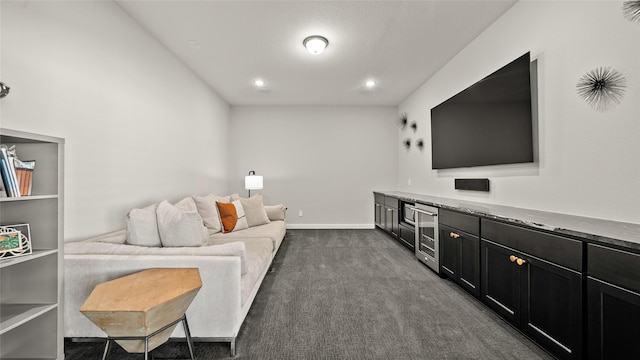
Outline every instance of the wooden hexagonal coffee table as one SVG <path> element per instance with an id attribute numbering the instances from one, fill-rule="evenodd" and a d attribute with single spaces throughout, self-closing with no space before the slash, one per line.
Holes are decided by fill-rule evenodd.
<path id="1" fill-rule="evenodd" d="M 81 312 L 108 335 L 103 360 L 108 356 L 110 340 L 114 340 L 129 353 L 143 353 L 148 360 L 148 353 L 160 345 L 166 342 L 178 323 L 182 321 L 191 357 L 194 360 L 193 348 L 185 313 L 202 285 L 198 268 L 152 268 L 97 285 L 80 309 Z"/>

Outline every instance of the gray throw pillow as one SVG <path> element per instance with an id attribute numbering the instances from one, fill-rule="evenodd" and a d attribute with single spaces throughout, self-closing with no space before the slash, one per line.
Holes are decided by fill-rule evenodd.
<path id="1" fill-rule="evenodd" d="M 207 243 L 208 239 L 208 232 L 200 216 L 197 212 L 191 212 L 182 210 L 171 204 L 165 200 L 159 204 L 156 212 L 161 243 L 165 247 L 188 246 L 201 246 Z"/>
<path id="2" fill-rule="evenodd" d="M 264 207 L 266 212 L 268 216 L 271 221 L 280 220 L 285 220 L 286 216 L 286 212 L 287 208 L 282 204 L 277 204 L 279 205 L 265 205 Z"/>
<path id="3" fill-rule="evenodd" d="M 196 204 L 194 200 L 191 196 L 188 196 L 175 203 L 174 206 L 179 209 L 190 212 L 197 212 L 197 208 Z"/>
<path id="4" fill-rule="evenodd" d="M 263 198 L 261 194 L 257 194 L 249 198 L 239 198 L 245 213 L 247 221 L 249 227 L 266 224 L 270 222 L 269 218 L 265 210 L 263 203 Z"/>
<path id="5" fill-rule="evenodd" d="M 198 212 L 202 218 L 205 226 L 210 230 L 210 233 L 216 233 L 222 231 L 222 225 L 220 221 L 220 217 L 216 203 L 217 202 L 222 202 L 226 203 L 230 202 L 230 196 L 218 196 L 214 194 L 210 194 L 204 197 L 200 196 L 194 196 L 193 199 L 197 207 Z"/>
<path id="6" fill-rule="evenodd" d="M 159 204 L 154 204 L 141 209 L 132 209 L 127 215 L 127 223 L 126 240 L 127 244 L 140 246 L 153 247 L 159 247 L 162 245 L 159 233 L 156 215 L 156 210 Z"/>

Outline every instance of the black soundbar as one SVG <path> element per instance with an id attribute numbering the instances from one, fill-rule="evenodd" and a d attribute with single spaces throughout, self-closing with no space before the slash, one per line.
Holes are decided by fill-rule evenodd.
<path id="1" fill-rule="evenodd" d="M 483 191 L 489 192 L 489 179 L 485 178 L 483 179 L 455 179 L 455 189 L 460 190 Z"/>

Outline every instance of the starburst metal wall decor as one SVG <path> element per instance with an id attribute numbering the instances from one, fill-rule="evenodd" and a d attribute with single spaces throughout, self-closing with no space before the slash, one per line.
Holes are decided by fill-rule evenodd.
<path id="1" fill-rule="evenodd" d="M 605 111 L 609 110 L 621 102 L 625 92 L 626 80 L 622 74 L 615 70 L 609 67 L 599 67 L 588 72 L 580 78 L 576 86 L 578 95 L 584 99 L 591 107 L 598 111 Z"/>
<path id="2" fill-rule="evenodd" d="M 10 89 L 7 85 L 2 82 L 0 82 L 0 98 L 3 98 L 9 94 Z"/>
<path id="3" fill-rule="evenodd" d="M 408 149 L 409 151 L 411 144 L 411 139 L 407 138 L 408 139 L 403 140 L 403 145 L 407 151 Z"/>
<path id="4" fill-rule="evenodd" d="M 417 124 L 414 120 L 414 122 L 412 122 L 410 126 L 414 133 L 417 131 Z"/>
<path id="5" fill-rule="evenodd" d="M 627 20 L 640 23 L 640 0 L 634 0 L 632 1 L 624 1 L 623 4 L 623 15 Z"/>
<path id="6" fill-rule="evenodd" d="M 424 147 L 424 140 L 421 138 L 417 140 L 416 145 L 420 151 L 422 151 Z"/>
<path id="7" fill-rule="evenodd" d="M 408 118 L 406 113 L 402 113 L 398 118 L 398 125 L 403 131 L 406 126 L 407 126 L 408 122 Z"/>

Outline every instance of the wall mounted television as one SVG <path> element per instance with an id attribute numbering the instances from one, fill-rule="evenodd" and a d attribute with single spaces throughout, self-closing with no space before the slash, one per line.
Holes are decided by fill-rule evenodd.
<path id="1" fill-rule="evenodd" d="M 520 57 L 442 103 L 431 109 L 432 169 L 442 169 L 534 162 L 532 102 L 531 97 L 530 52 Z"/>

